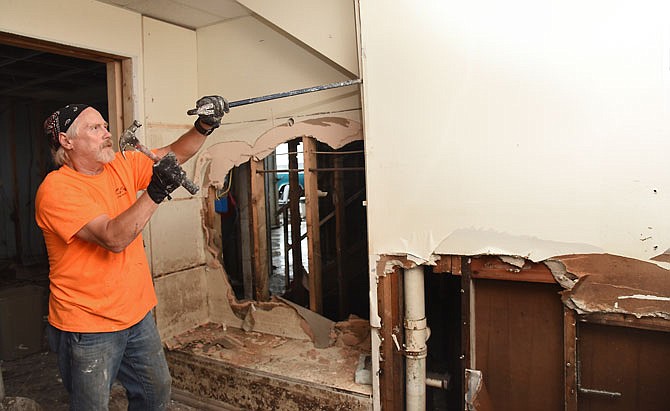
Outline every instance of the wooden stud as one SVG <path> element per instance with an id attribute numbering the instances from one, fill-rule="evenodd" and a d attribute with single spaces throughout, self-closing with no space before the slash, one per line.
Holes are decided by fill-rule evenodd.
<path id="1" fill-rule="evenodd" d="M 319 313 L 323 312 L 322 292 L 320 234 L 319 203 L 317 182 L 318 178 L 318 172 L 307 170 L 317 168 L 316 141 L 313 137 L 303 137 L 303 151 L 305 170 L 304 176 L 305 192 L 306 224 L 307 228 L 308 248 L 309 295 L 310 299 L 310 309 L 315 312 Z"/>
<path id="2" fill-rule="evenodd" d="M 617 326 L 647 330 L 665 332 L 670 332 L 670 323 L 667 319 L 660 317 L 643 317 L 639 318 L 632 314 L 620 313 L 588 313 L 579 316 L 579 322 L 590 323 L 613 326 Z"/>
<path id="3" fill-rule="evenodd" d="M 440 259 L 436 261 L 436 265 L 432 268 L 434 273 L 448 273 L 456 275 L 461 275 L 461 256 L 447 255 L 440 255 Z"/>
<path id="4" fill-rule="evenodd" d="M 554 284 L 556 281 L 550 270 L 545 264 L 539 263 L 526 262 L 524 266 L 520 268 L 511 264 L 504 262 L 495 256 L 484 256 L 480 257 L 472 257 L 470 266 L 472 279 L 488 279 L 514 281 L 521 281 Z"/>
<path id="5" fill-rule="evenodd" d="M 472 351 L 474 347 L 474 343 L 471 337 L 474 337 L 474 330 L 471 324 L 471 320 L 475 318 L 472 310 L 474 303 L 471 294 L 472 283 L 470 262 L 470 258 L 462 258 L 461 263 L 461 270 L 462 274 L 461 279 L 461 366 L 461 376 L 465 382 L 465 370 L 470 369 L 474 367 L 473 355 Z M 467 391 L 467 386 L 463 383 L 461 398 L 464 398 Z"/>
<path id="6" fill-rule="evenodd" d="M 237 190 L 237 210 L 239 213 L 239 222 L 240 254 L 243 284 L 244 294 L 244 299 L 250 300 L 254 298 L 253 263 L 252 251 L 253 253 L 252 238 L 253 234 L 251 220 L 251 208 L 250 203 L 251 199 L 250 162 L 246 162 L 236 169 L 234 186 Z"/>
<path id="7" fill-rule="evenodd" d="M 565 411 L 577 411 L 578 407 L 577 396 L 578 385 L 577 376 L 577 338 L 576 315 L 574 311 L 566 307 L 563 308 L 564 316 L 564 368 L 565 384 L 564 399 Z"/>
<path id="8" fill-rule="evenodd" d="M 263 161 L 251 159 L 250 164 L 251 178 L 250 191 L 251 221 L 253 274 L 255 294 L 255 299 L 259 301 L 269 301 L 269 277 L 268 254 L 266 210 L 265 203 L 265 181 L 263 174 L 255 171 L 264 169 Z"/>
<path id="9" fill-rule="evenodd" d="M 396 268 L 393 273 L 379 275 L 377 285 L 378 311 L 381 321 L 380 335 L 382 339 L 382 344 L 380 350 L 380 398 L 382 411 L 403 411 L 405 401 L 403 388 L 405 383 L 404 372 L 404 359 L 402 353 L 398 351 L 393 338 L 394 333 L 399 344 L 404 343 L 404 329 L 402 325 L 401 313 L 403 309 L 401 305 L 402 297 L 402 289 L 398 272 L 401 268 Z M 388 258 L 380 258 L 377 264 L 377 273 L 383 273 Z"/>

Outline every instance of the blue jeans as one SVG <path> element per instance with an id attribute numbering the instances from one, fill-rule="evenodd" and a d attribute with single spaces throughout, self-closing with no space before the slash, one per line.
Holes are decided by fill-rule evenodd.
<path id="1" fill-rule="evenodd" d="M 69 394 L 71 411 L 107 411 L 112 384 L 117 378 L 127 391 L 129 411 L 165 410 L 169 403 L 171 391 L 171 379 L 161 341 L 156 328 L 152 313 L 150 311 L 141 322 L 125 330 L 115 332 L 95 333 L 63 332 L 48 324 L 47 335 L 51 349 L 58 354 L 58 364 L 62 380 Z"/>

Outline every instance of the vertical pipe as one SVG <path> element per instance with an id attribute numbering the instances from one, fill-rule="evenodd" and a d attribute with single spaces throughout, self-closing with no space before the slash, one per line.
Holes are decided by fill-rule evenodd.
<path id="1" fill-rule="evenodd" d="M 427 330 L 425 314 L 424 281 L 424 271 L 422 265 L 404 271 L 405 317 L 404 323 L 405 331 L 406 381 L 406 409 L 413 411 L 424 411 L 426 406 L 426 363 L 427 349 L 426 345 L 427 335 Z"/>
<path id="2" fill-rule="evenodd" d="M 284 259 L 285 281 L 285 291 L 288 291 L 290 287 L 290 269 L 289 252 L 290 248 L 289 235 L 289 220 L 288 207 L 284 204 L 282 214 L 283 238 L 283 255 Z"/>

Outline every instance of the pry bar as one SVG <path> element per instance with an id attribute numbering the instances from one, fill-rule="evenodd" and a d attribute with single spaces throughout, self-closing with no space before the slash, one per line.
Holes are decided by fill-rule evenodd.
<path id="1" fill-rule="evenodd" d="M 362 79 L 354 79 L 341 82 L 330 83 L 324 85 L 305 88 L 256 97 L 234 101 L 229 103 L 230 108 L 271 100 L 319 91 L 329 89 L 352 85 L 361 83 Z M 187 115 L 202 114 L 208 114 L 208 110 L 212 108 L 211 107 L 204 106 L 197 109 L 191 109 L 187 111 Z"/>

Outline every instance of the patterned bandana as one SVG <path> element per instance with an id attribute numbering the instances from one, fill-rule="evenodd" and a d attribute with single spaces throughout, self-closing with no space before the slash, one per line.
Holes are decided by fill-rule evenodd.
<path id="1" fill-rule="evenodd" d="M 81 112 L 89 106 L 85 104 L 70 104 L 59 109 L 46 119 L 44 123 L 44 132 L 52 148 L 55 150 L 60 147 L 59 138 L 59 132 L 67 132 L 68 129 Z"/>

